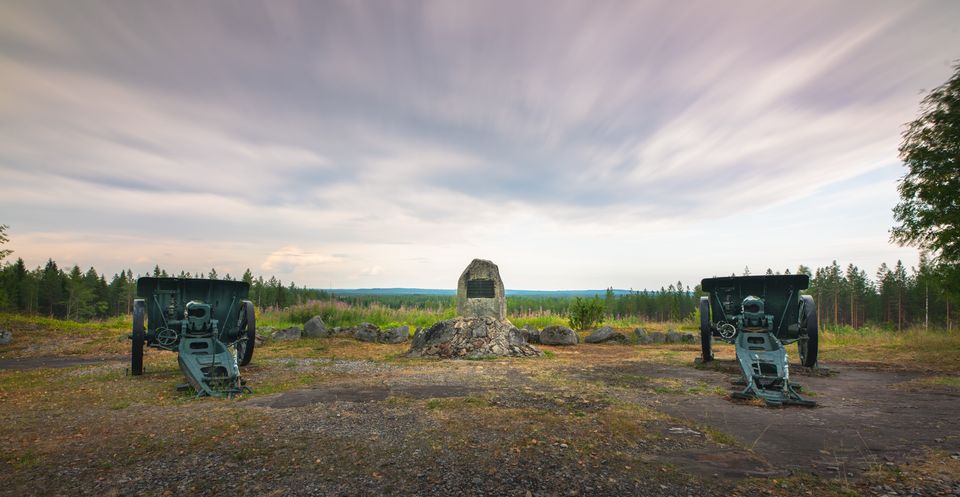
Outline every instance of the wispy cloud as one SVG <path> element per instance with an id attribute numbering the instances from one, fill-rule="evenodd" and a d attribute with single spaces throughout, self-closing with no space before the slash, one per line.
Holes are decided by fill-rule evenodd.
<path id="1" fill-rule="evenodd" d="M 473 256 L 487 255 L 519 268 L 515 287 L 642 286 L 658 282 L 660 268 L 694 278 L 699 270 L 682 257 L 706 257 L 671 245 L 712 241 L 744 259 L 783 253 L 772 265 L 816 264 L 791 248 L 789 240 L 744 241 L 723 227 L 749 217 L 761 225 L 783 226 L 784 208 L 820 200 L 834 184 L 859 192 L 859 180 L 872 174 L 895 179 L 898 133 L 916 111 L 919 91 L 945 80 L 960 37 L 954 26 L 960 10 L 957 2 L 805 4 L 626 2 L 512 2 L 324 3 L 276 1 L 230 8 L 157 2 L 92 3 L 79 11 L 66 3 L 4 3 L 0 13 L 0 131 L 0 221 L 13 225 L 14 250 L 33 261 L 49 256 L 85 263 L 88 256 L 109 271 L 128 266 L 251 267 L 319 285 L 339 280 L 367 286 L 442 285 Z M 904 252 L 886 244 L 884 233 L 850 235 L 850 254 L 869 254 L 868 265 Z M 865 195 L 874 229 L 889 224 L 890 195 Z M 818 209 L 812 223 L 830 223 L 836 215 Z M 571 268 L 567 274 L 544 276 L 552 263 Z M 68 236 L 68 244 L 40 243 L 44 236 Z M 844 244 L 812 232 L 813 243 Z M 213 243 L 229 254 L 198 248 Z M 731 254 L 724 264 L 746 265 Z M 865 250 L 868 239 L 882 248 Z"/>

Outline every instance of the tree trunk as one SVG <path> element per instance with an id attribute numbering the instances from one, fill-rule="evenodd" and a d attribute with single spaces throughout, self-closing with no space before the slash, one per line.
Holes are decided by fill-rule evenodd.
<path id="1" fill-rule="evenodd" d="M 902 316 L 903 312 L 902 305 L 902 292 L 898 291 L 897 310 L 897 314 L 898 332 L 902 330 L 902 323 L 903 321 Z"/>
<path id="2" fill-rule="evenodd" d="M 856 320 L 854 292 L 851 289 L 850 304 L 850 323 L 853 328 L 856 328 Z"/>
<path id="3" fill-rule="evenodd" d="M 816 304 L 817 308 L 817 313 L 818 329 L 822 329 L 822 318 L 823 314 L 821 309 L 822 303 L 821 293 L 818 287 Z"/>

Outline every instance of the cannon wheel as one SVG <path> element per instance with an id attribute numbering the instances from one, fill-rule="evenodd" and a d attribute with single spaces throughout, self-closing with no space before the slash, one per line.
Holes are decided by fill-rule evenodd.
<path id="1" fill-rule="evenodd" d="M 143 375 L 143 358 L 145 338 L 145 303 L 143 299 L 135 299 L 133 307 L 133 320 L 131 358 L 131 375 Z"/>
<path id="2" fill-rule="evenodd" d="M 818 320 L 816 306 L 812 297 L 808 295 L 801 296 L 803 305 L 801 318 L 803 327 L 806 329 L 806 338 L 801 338 L 798 342 L 798 346 L 801 364 L 806 367 L 813 367 L 816 365 L 818 356 Z"/>
<path id="3" fill-rule="evenodd" d="M 703 362 L 713 361 L 712 346 L 712 335 L 710 319 L 710 303 L 708 297 L 701 297 L 700 302 L 700 333 L 702 352 L 702 358 Z"/>
<path id="4" fill-rule="evenodd" d="M 251 301 L 243 301 L 240 311 L 238 326 L 238 336 L 240 339 L 236 344 L 236 355 L 238 366 L 246 366 L 251 362 L 255 346 L 256 330 L 256 322 L 255 309 Z"/>

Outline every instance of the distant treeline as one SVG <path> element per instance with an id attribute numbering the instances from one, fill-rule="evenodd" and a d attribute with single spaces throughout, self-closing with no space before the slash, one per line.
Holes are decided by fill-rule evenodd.
<path id="1" fill-rule="evenodd" d="M 811 275 L 811 285 L 807 292 L 815 297 L 822 325 L 845 325 L 857 328 L 868 324 L 897 329 L 926 324 L 952 329 L 956 325 L 957 298 L 946 293 L 944 277 L 922 256 L 919 266 L 908 270 L 899 260 L 893 267 L 883 263 L 872 278 L 863 270 L 852 264 L 843 269 L 835 261 L 829 266 L 812 269 L 802 265 L 793 272 Z M 129 313 L 136 294 L 136 280 L 139 276 L 128 270 L 113 275 L 109 280 L 92 267 L 84 272 L 77 265 L 64 272 L 52 259 L 42 267 L 28 269 L 21 258 L 0 268 L 0 310 L 37 314 L 80 320 L 106 318 Z M 259 307 L 281 309 L 315 300 L 337 299 L 353 306 L 368 307 L 374 304 L 396 309 L 419 309 L 438 311 L 453 308 L 456 297 L 439 295 L 350 295 L 336 296 L 322 290 L 299 287 L 292 282 L 286 285 L 275 277 L 254 276 L 248 268 L 240 278 L 221 276 L 213 269 L 206 273 L 190 273 L 168 274 L 166 270 L 156 267 L 151 274 L 142 276 L 175 276 L 183 278 L 239 279 L 251 285 L 249 299 Z M 679 282 L 656 290 L 641 290 L 618 294 L 611 288 L 593 298 L 603 303 L 606 316 L 613 319 L 632 318 L 655 322 L 689 320 L 696 311 L 701 292 L 699 285 L 692 287 Z M 525 317 L 549 315 L 567 316 L 573 299 L 561 296 L 507 296 L 508 315 Z M 768 269 L 765 274 L 782 274 Z M 742 274 L 750 274 L 749 267 Z"/>
<path id="2" fill-rule="evenodd" d="M 92 267 L 84 272 L 76 265 L 64 272 L 51 258 L 43 267 L 28 269 L 21 258 L 0 268 L 0 310 L 79 320 L 107 318 L 130 313 L 136 293 L 136 280 L 141 276 L 224 279 L 235 280 L 229 274 L 220 277 L 214 268 L 208 274 L 183 272 L 171 274 L 157 266 L 150 275 L 136 275 L 129 269 L 116 274 L 109 280 Z M 239 279 L 250 284 L 249 299 L 262 308 L 281 308 L 314 300 L 330 299 L 330 295 L 321 290 L 298 287 L 292 282 L 287 285 L 273 276 L 266 280 L 261 275 L 255 278 L 248 268 Z"/>
<path id="3" fill-rule="evenodd" d="M 956 326 L 957 298 L 946 293 L 945 276 L 921 256 L 919 267 L 908 269 L 899 261 L 892 267 L 882 263 L 872 278 L 856 265 L 849 264 L 844 270 L 835 260 L 831 265 L 814 269 L 801 265 L 792 272 L 788 269 L 782 272 L 767 269 L 763 274 L 808 274 L 811 280 L 810 288 L 805 292 L 815 297 L 822 325 L 859 327 L 870 325 L 898 329 L 925 324 L 928 318 L 930 325 L 951 329 Z M 618 294 L 611 288 L 593 297 L 603 303 L 607 318 L 633 318 L 654 322 L 677 321 L 691 318 L 696 311 L 701 292 L 699 284 L 691 287 L 679 281 L 657 290 L 632 290 L 625 294 Z M 336 296 L 340 300 L 363 308 L 377 303 L 394 309 L 409 308 L 439 310 L 455 305 L 455 297 L 438 295 L 404 295 L 360 295 Z M 573 299 L 560 296 L 507 296 L 508 315 L 527 317 L 545 315 L 567 316 Z M 742 275 L 751 275 L 750 268 L 744 268 Z"/>

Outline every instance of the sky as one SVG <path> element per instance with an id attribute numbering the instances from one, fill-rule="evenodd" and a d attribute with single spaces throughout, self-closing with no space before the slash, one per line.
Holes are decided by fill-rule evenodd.
<path id="1" fill-rule="evenodd" d="M 960 2 L 613 1 L 304 1 L 78 1 L 0 2 L 0 223 L 9 225 L 10 248 L 32 268 L 52 258 L 62 266 L 94 267 L 108 275 L 129 267 L 137 274 L 154 268 L 238 275 L 245 270 L 316 288 L 412 287 L 451 288 L 473 257 L 497 262 L 508 289 L 658 288 L 679 281 L 692 286 L 705 277 L 750 271 L 855 263 L 872 275 L 881 262 L 916 265 L 918 250 L 889 243 L 898 180 L 906 171 L 896 154 L 904 124 L 917 117 L 922 95 L 949 79 L 960 53 Z"/>

